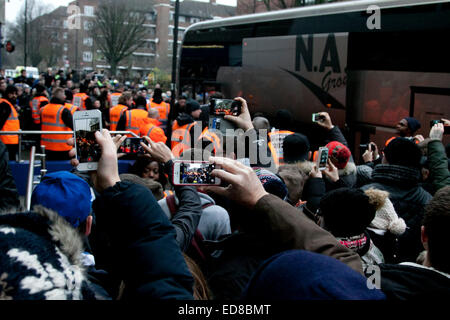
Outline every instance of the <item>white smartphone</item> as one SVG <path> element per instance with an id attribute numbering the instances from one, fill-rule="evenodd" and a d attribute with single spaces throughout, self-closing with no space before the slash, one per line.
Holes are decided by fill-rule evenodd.
<path id="1" fill-rule="evenodd" d="M 318 171 L 319 170 L 325 170 L 327 165 L 328 159 L 328 152 L 329 152 L 328 148 L 324 147 L 320 147 L 318 151 L 317 164 Z"/>
<path id="2" fill-rule="evenodd" d="M 196 186 L 207 185 L 220 185 L 221 181 L 219 178 L 211 176 L 211 173 L 214 169 L 219 168 L 217 165 L 207 162 L 197 161 L 187 161 L 175 160 L 173 167 L 173 185 L 192 185 Z"/>
<path id="3" fill-rule="evenodd" d="M 75 142 L 76 156 L 80 163 L 77 167 L 77 170 L 82 171 L 88 171 L 97 170 L 99 161 L 101 154 L 101 150 L 95 138 L 95 132 L 102 130 L 102 113 L 98 110 L 87 110 L 85 111 L 78 111 L 74 113 L 73 117 L 75 137 Z"/>

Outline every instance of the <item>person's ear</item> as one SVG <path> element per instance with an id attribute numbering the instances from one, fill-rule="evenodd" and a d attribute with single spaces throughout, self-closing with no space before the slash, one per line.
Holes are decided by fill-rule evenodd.
<path id="1" fill-rule="evenodd" d="M 92 227 L 93 217 L 90 215 L 89 215 L 86 220 L 86 224 L 85 235 L 88 236 L 90 235 Z"/>
<path id="2" fill-rule="evenodd" d="M 421 226 L 421 241 L 423 245 L 424 249 L 428 251 L 428 238 L 425 227 L 423 226 Z"/>

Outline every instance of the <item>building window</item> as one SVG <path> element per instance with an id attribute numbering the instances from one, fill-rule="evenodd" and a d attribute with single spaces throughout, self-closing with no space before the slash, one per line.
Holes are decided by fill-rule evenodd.
<path id="1" fill-rule="evenodd" d="M 92 62 L 92 52 L 83 52 L 83 61 L 86 62 Z"/>
<path id="2" fill-rule="evenodd" d="M 67 39 L 68 38 L 68 34 L 69 33 L 65 32 L 63 34 L 63 39 Z"/>
<path id="3" fill-rule="evenodd" d="M 191 18 L 191 22 L 194 23 L 196 23 L 200 21 L 200 19 L 198 18 Z"/>
<path id="4" fill-rule="evenodd" d="M 186 21 L 186 20 L 185 16 L 181 16 L 180 14 L 179 18 L 179 22 L 181 23 L 185 23 Z"/>
<path id="5" fill-rule="evenodd" d="M 90 22 L 88 21 L 84 21 L 84 30 L 89 30 L 90 28 Z"/>
<path id="6" fill-rule="evenodd" d="M 64 43 L 63 48 L 64 51 L 68 51 L 68 46 L 69 45 L 65 44 Z"/>
<path id="7" fill-rule="evenodd" d="M 172 12 L 170 12 L 170 21 L 173 21 L 174 17 L 174 13 Z"/>
<path id="8" fill-rule="evenodd" d="M 86 46 L 92 46 L 93 44 L 93 38 L 89 37 L 88 38 L 84 38 L 83 40 L 83 44 Z"/>
<path id="9" fill-rule="evenodd" d="M 88 16 L 94 16 L 94 7 L 92 6 L 84 6 L 84 14 Z"/>
<path id="10" fill-rule="evenodd" d="M 168 35 L 171 36 L 173 36 L 174 32 L 173 34 L 173 30 L 174 28 L 169 27 Z"/>
<path id="11" fill-rule="evenodd" d="M 63 21 L 63 27 L 64 29 L 68 29 L 68 23 L 67 19 Z"/>

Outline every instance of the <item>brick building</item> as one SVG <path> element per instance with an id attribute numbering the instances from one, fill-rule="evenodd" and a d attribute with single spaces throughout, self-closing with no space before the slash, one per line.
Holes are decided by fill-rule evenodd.
<path id="1" fill-rule="evenodd" d="M 105 60 L 101 51 L 96 45 L 90 27 L 95 18 L 96 11 L 100 3 L 108 0 L 78 0 L 70 3 L 67 7 L 61 6 L 49 13 L 35 19 L 32 23 L 39 23 L 44 29 L 49 41 L 54 49 L 53 53 L 59 53 L 54 66 L 89 71 L 109 70 L 109 66 Z M 171 66 L 172 47 L 173 43 L 174 15 L 175 2 L 168 0 L 127 0 L 127 4 L 136 12 L 145 15 L 146 20 L 144 25 L 148 30 L 144 44 L 119 64 L 118 71 L 127 76 L 147 74 L 152 68 L 156 67 L 169 70 Z M 181 43 L 183 33 L 189 25 L 201 21 L 222 17 L 227 17 L 235 15 L 236 7 L 215 4 L 215 0 L 204 2 L 185 0 L 180 3 L 179 30 L 178 43 Z"/>
<path id="2" fill-rule="evenodd" d="M 304 6 L 324 3 L 342 1 L 349 1 L 347 0 L 301 0 L 303 1 L 295 0 L 272 0 L 268 1 L 258 0 L 237 0 L 237 5 L 236 14 L 239 15 L 259 13 L 270 11 L 280 10 L 288 8 L 292 8 L 297 6 L 304 5 Z"/>

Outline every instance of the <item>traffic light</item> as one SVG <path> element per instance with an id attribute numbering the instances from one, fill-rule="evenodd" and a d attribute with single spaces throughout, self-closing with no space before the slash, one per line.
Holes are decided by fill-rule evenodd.
<path id="1" fill-rule="evenodd" d="M 7 52 L 11 53 L 15 50 L 15 46 L 13 42 L 11 41 L 7 41 L 5 44 L 5 48 Z"/>

